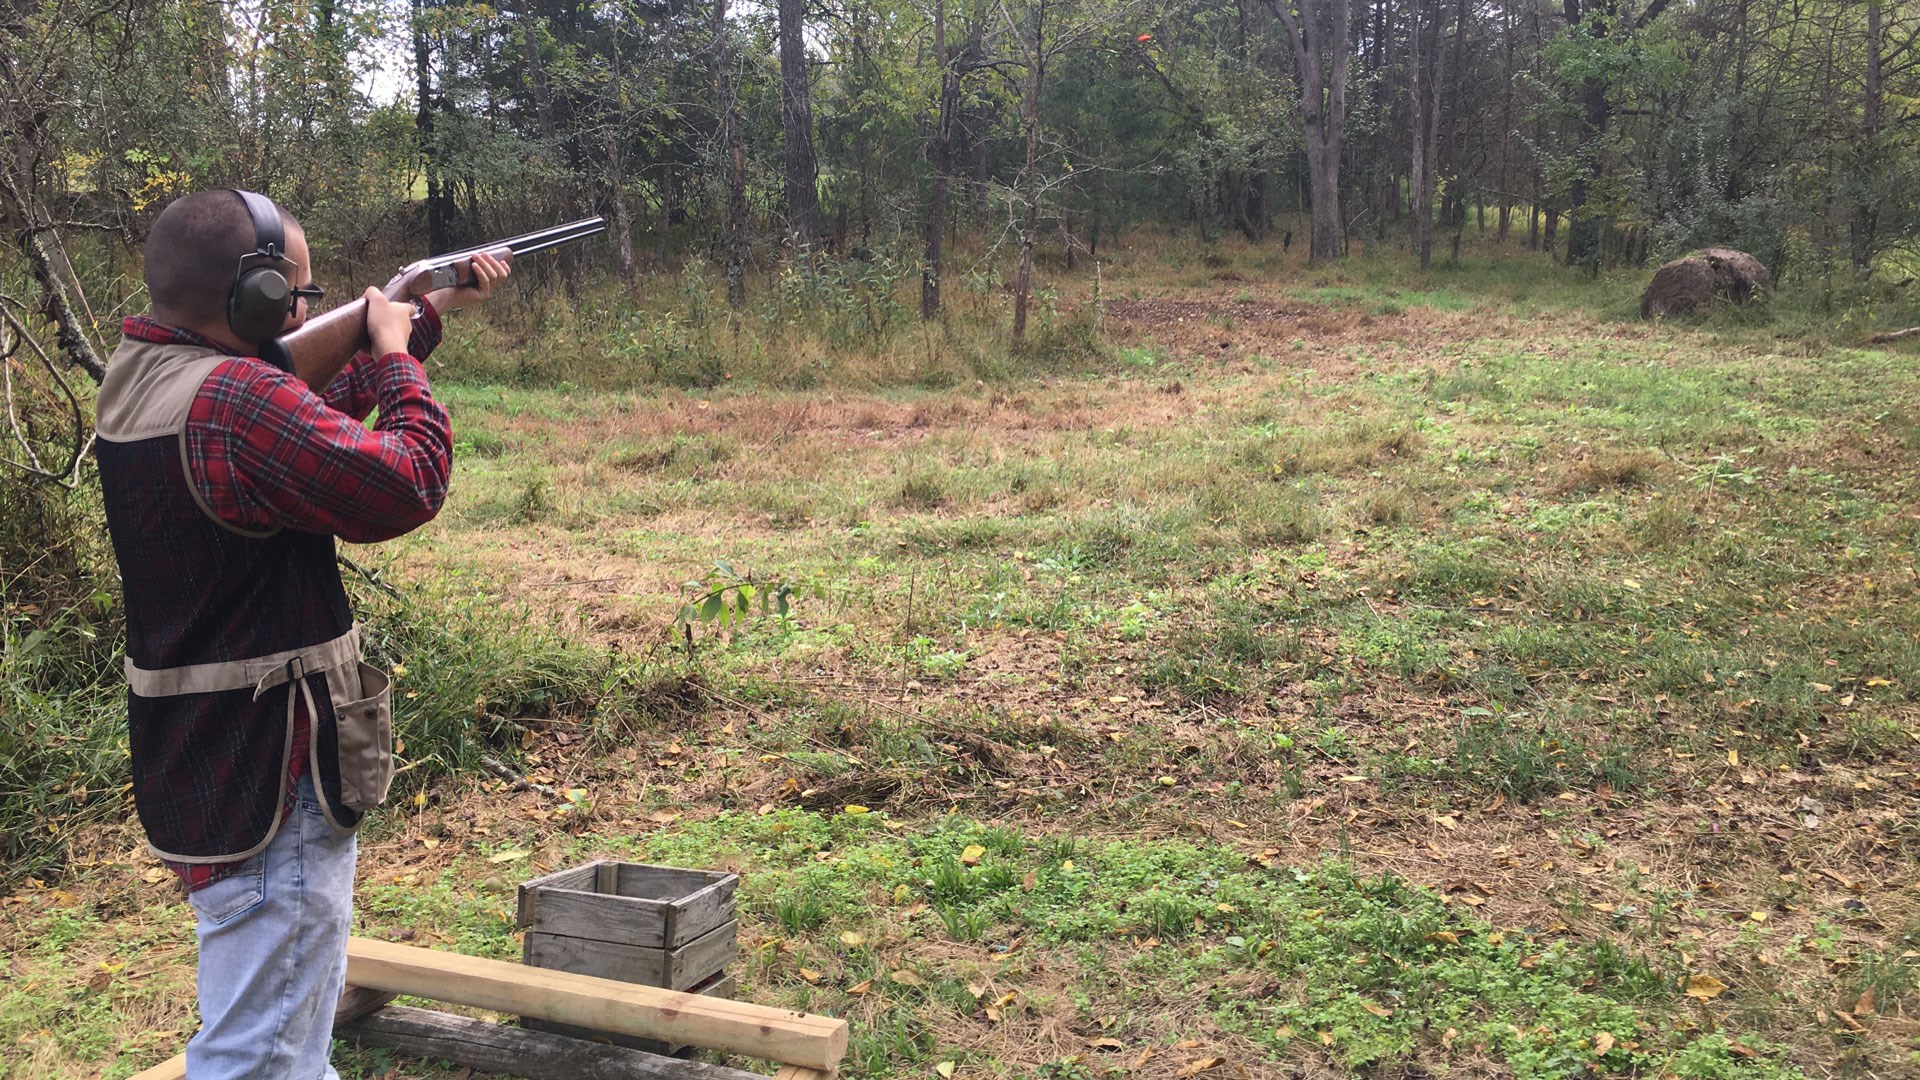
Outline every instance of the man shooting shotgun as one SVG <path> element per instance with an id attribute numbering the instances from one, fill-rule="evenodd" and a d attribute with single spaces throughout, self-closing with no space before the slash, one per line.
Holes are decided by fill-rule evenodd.
<path id="1" fill-rule="evenodd" d="M 197 918 L 200 1027 L 186 1051 L 190 1078 L 338 1077 L 327 1062 L 333 1009 L 343 987 L 358 825 L 386 796 L 393 774 L 389 675 L 366 663 L 334 555 L 336 538 L 367 544 L 401 535 L 433 518 L 446 498 L 452 442 L 447 413 L 433 398 L 421 361 L 440 339 L 440 312 L 484 301 L 518 257 L 603 230 L 597 218 L 419 262 L 353 303 L 309 321 L 305 304 L 316 298 L 302 226 L 262 194 L 222 189 L 185 196 L 157 218 L 144 254 L 151 313 L 127 319 L 97 399 L 98 463 L 109 531 L 123 580 L 132 794 L 152 851 L 178 874 Z"/>
<path id="2" fill-rule="evenodd" d="M 605 231 L 604 219 L 596 216 L 484 245 L 425 259 L 402 268 L 379 292 L 389 301 L 412 301 L 442 290 L 474 284 L 475 257 L 486 255 L 508 266 L 517 258 L 583 239 Z M 317 392 L 322 392 L 356 352 L 369 346 L 366 334 L 366 297 L 312 319 L 267 346 L 268 360 L 295 374 Z"/>

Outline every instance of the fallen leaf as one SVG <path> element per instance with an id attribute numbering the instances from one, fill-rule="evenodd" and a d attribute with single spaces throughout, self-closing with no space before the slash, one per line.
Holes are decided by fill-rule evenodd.
<path id="1" fill-rule="evenodd" d="M 1366 999 L 1360 999 L 1360 1005 L 1365 1011 L 1377 1017 L 1386 1018 L 1393 1015 L 1393 1010 L 1379 1005 Z"/>
<path id="2" fill-rule="evenodd" d="M 1117 1039 L 1109 1038 L 1097 1038 L 1089 1041 L 1089 1046 L 1095 1049 L 1109 1052 L 1124 1049 L 1124 1044 Z"/>
<path id="3" fill-rule="evenodd" d="M 1443 1048 L 1450 1051 L 1459 1034 L 1457 1028 L 1450 1027 L 1441 1035 L 1441 1043 Z"/>
<path id="4" fill-rule="evenodd" d="M 869 808 L 856 804 L 849 804 L 844 807 L 844 813 L 851 815 L 863 815 L 871 812 Z"/>
<path id="5" fill-rule="evenodd" d="M 1188 1077 L 1217 1068 L 1225 1063 L 1225 1059 L 1221 1057 L 1204 1057 L 1190 1062 L 1177 1071 L 1176 1077 Z"/>
<path id="6" fill-rule="evenodd" d="M 818 984 L 822 977 L 821 973 L 815 970 L 804 967 L 798 968 L 798 975 L 805 981 L 810 984 Z"/>
<path id="7" fill-rule="evenodd" d="M 1871 1014 L 1875 1007 L 1875 991 L 1873 987 L 1868 987 L 1859 997 L 1852 1011 L 1856 1014 Z"/>
<path id="8" fill-rule="evenodd" d="M 1593 1036 L 1593 1048 L 1596 1056 L 1604 1056 L 1614 1047 L 1616 1040 L 1610 1032 L 1602 1031 Z"/>
<path id="9" fill-rule="evenodd" d="M 488 860 L 489 863 L 498 864 L 510 862 L 529 857 L 531 851 L 525 850 L 504 850 L 491 855 Z"/>
<path id="10" fill-rule="evenodd" d="M 163 867 L 152 867 L 141 873 L 142 880 L 149 883 L 157 883 L 165 879 L 168 875 L 168 871 Z"/>
<path id="11" fill-rule="evenodd" d="M 872 980 L 868 979 L 848 987 L 846 992 L 851 995 L 860 996 L 867 994 L 871 990 L 872 984 Z"/>
<path id="12" fill-rule="evenodd" d="M 1459 945 L 1459 938 L 1454 932 L 1442 930 L 1427 935 L 1427 940 L 1433 941 L 1448 945 Z"/>
<path id="13" fill-rule="evenodd" d="M 902 969 L 891 972 L 889 978 L 893 981 L 904 985 L 916 987 L 923 987 L 927 985 L 927 981 L 921 976 L 911 970 Z"/>
<path id="14" fill-rule="evenodd" d="M 985 848 L 977 844 L 966 846 L 960 857 L 960 862 L 966 866 L 974 866 L 978 864 L 985 853 Z"/>
<path id="15" fill-rule="evenodd" d="M 1131 1067 L 1136 1070 L 1143 1066 L 1152 1058 L 1154 1051 L 1152 1047 L 1145 1047 L 1133 1061 Z"/>
<path id="16" fill-rule="evenodd" d="M 957 1068 L 956 1062 L 949 1060 L 936 1063 L 935 1070 L 944 1080 L 949 1080 L 955 1075 Z"/>
<path id="17" fill-rule="evenodd" d="M 1695 974 L 1688 977 L 1684 985 L 1685 996 L 1705 1001 L 1715 999 L 1728 989 L 1728 985 L 1710 975 Z"/>
<path id="18" fill-rule="evenodd" d="M 863 945 L 866 940 L 863 934 L 855 931 L 844 931 L 838 935 L 841 943 L 850 947 L 857 947 Z"/>

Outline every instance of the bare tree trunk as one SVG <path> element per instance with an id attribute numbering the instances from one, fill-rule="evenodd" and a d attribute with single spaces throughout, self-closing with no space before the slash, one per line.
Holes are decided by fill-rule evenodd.
<path id="1" fill-rule="evenodd" d="M 437 105 L 432 89 L 429 45 L 426 21 L 427 0 L 411 0 L 412 26 L 417 103 L 416 131 L 420 144 L 427 187 L 427 217 L 429 252 L 441 253 L 452 249 L 450 224 L 451 197 L 446 188 L 435 136 L 435 116 Z"/>
<path id="2" fill-rule="evenodd" d="M 1344 220 L 1340 212 L 1339 187 L 1341 155 L 1346 123 L 1346 88 L 1350 59 L 1352 28 L 1348 0 L 1268 0 L 1269 5 L 1282 23 L 1299 71 L 1312 207 L 1311 261 L 1342 258 L 1345 254 Z M 1293 9 L 1295 2 L 1300 7 L 1297 17 Z"/>
<path id="3" fill-rule="evenodd" d="M 1884 96 L 1884 77 L 1882 0 L 1866 0 L 1865 66 L 1862 111 L 1861 143 L 1857 151 L 1860 161 L 1862 197 L 1856 202 L 1850 227 L 1850 255 L 1854 271 L 1863 276 L 1871 272 L 1876 249 L 1877 211 L 1873 180 L 1878 168 Z"/>
<path id="4" fill-rule="evenodd" d="M 1015 309 L 1011 345 L 1017 350 L 1023 347 L 1031 293 L 1032 257 L 1039 210 L 1039 185 L 1036 171 L 1039 134 L 1039 106 L 1044 83 L 1047 56 L 1045 38 L 1047 0 L 1035 0 L 1035 34 L 1028 66 L 1029 80 L 1027 91 L 1022 103 L 1022 120 L 1025 133 L 1025 158 L 1020 180 L 1022 200 L 1018 259 L 1015 280 Z"/>
<path id="5" fill-rule="evenodd" d="M 820 230 L 820 213 L 817 188 L 817 168 L 811 128 L 810 87 L 804 37 L 805 0 L 777 0 L 780 70 L 780 93 L 789 240 L 798 252 L 810 249 L 817 242 Z"/>
<path id="6" fill-rule="evenodd" d="M 724 242 L 728 304 L 738 310 L 745 302 L 744 273 L 746 240 L 745 159 L 732 75 L 731 35 L 727 20 L 727 0 L 714 0 L 712 23 L 717 110 L 720 118 L 720 146 L 727 175 L 727 222 Z"/>
<path id="7" fill-rule="evenodd" d="M 959 104 L 959 75 L 948 53 L 945 34 L 945 0 L 936 0 L 934 30 L 935 60 L 942 77 L 937 120 L 932 147 L 933 168 L 929 206 L 924 237 L 921 313 L 923 319 L 932 319 L 939 313 L 941 301 L 940 290 L 943 263 L 943 242 L 948 213 L 955 127 Z"/>
<path id="8" fill-rule="evenodd" d="M 1433 224 L 1433 198 L 1436 178 L 1435 157 L 1445 63 L 1441 42 L 1445 8 L 1436 3 L 1431 14 L 1431 41 L 1425 40 L 1428 31 L 1422 25 L 1429 17 L 1425 4 L 1415 4 L 1412 10 L 1413 24 L 1409 38 L 1410 50 L 1409 72 L 1412 127 L 1410 182 L 1412 247 L 1423 270 L 1430 268 Z"/>

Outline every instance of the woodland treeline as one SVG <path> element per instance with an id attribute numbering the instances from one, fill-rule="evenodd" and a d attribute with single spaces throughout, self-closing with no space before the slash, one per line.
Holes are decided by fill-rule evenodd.
<path id="1" fill-rule="evenodd" d="M 0 14 L 5 242 L 60 276 L 63 243 L 78 230 L 114 230 L 135 241 L 169 196 L 206 185 L 252 185 L 306 218 L 325 261 L 346 271 L 597 211 L 614 223 L 608 262 L 630 281 L 651 266 L 694 255 L 725 265 L 736 303 L 751 276 L 795 255 L 917 263 L 926 314 L 938 310 L 945 246 L 960 232 L 1003 245 L 1023 324 L 1032 247 L 1060 243 L 1073 258 L 1142 223 L 1310 247 L 1314 259 L 1338 259 L 1360 244 L 1455 254 L 1466 230 L 1585 265 L 1636 264 L 1711 242 L 1753 251 L 1783 277 L 1847 268 L 1869 275 L 1920 235 L 1920 5 L 1881 0 L 812 0 L 245 0 L 6 0 Z"/>

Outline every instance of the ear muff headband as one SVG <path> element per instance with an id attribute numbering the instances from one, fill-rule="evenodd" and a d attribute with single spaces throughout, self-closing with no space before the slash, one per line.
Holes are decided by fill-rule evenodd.
<path id="1" fill-rule="evenodd" d="M 272 200 L 258 193 L 232 188 L 247 209 L 253 225 L 255 251 L 241 257 L 228 300 L 228 323 L 240 341 L 260 345 L 277 336 L 296 302 L 286 271 L 294 265 L 284 251 L 284 231 L 279 210 Z"/>

